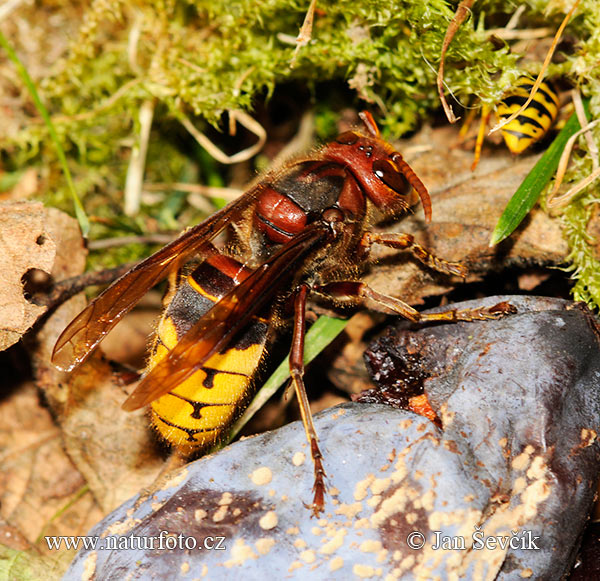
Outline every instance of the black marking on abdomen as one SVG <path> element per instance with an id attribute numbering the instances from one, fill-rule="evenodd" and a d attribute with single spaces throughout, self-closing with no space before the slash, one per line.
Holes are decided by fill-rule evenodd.
<path id="1" fill-rule="evenodd" d="M 190 415 L 191 418 L 196 419 L 202 419 L 201 410 L 206 407 L 224 406 L 228 406 L 236 405 L 236 402 L 231 403 L 227 402 L 217 402 L 207 403 L 199 401 L 192 400 L 188 398 L 175 393 L 171 393 L 169 394 L 180 399 L 188 403 L 193 407 L 193 411 Z M 158 416 L 162 419 L 162 416 Z"/>
<path id="2" fill-rule="evenodd" d="M 538 101 L 532 100 L 528 105 L 526 111 L 530 109 L 535 109 L 541 117 L 546 117 L 551 121 L 553 116 L 545 104 Z M 513 105 L 519 105 L 519 107 L 525 104 L 528 98 L 523 96 L 513 95 L 505 98 L 503 102 L 505 106 L 510 107 Z"/>
<path id="3" fill-rule="evenodd" d="M 185 335 L 189 330 L 215 303 L 202 295 L 192 288 L 187 281 L 183 281 L 172 300 L 169 304 L 165 312 L 165 318 L 171 318 L 175 327 L 178 339 Z"/>
<path id="4" fill-rule="evenodd" d="M 253 316 L 249 324 L 239 334 L 235 336 L 234 341 L 230 344 L 228 348 L 224 348 L 220 353 L 225 353 L 231 347 L 243 351 L 254 345 L 264 345 L 268 333 L 269 327 L 267 320 L 261 317 Z"/>
<path id="5" fill-rule="evenodd" d="M 212 368 L 202 367 L 202 369 L 206 374 L 207 377 L 202 382 L 204 387 L 211 390 L 214 386 L 214 380 L 217 374 L 221 373 L 238 376 L 249 377 L 248 375 L 240 372 L 237 372 L 224 369 L 216 369 Z"/>
<path id="6" fill-rule="evenodd" d="M 196 434 L 219 431 L 222 430 L 222 426 L 219 426 L 219 428 L 202 429 L 198 428 L 195 429 L 191 428 L 186 428 L 173 423 L 166 420 L 161 416 L 157 414 L 160 421 L 169 426 L 180 430 L 187 434 L 188 441 L 193 442 L 197 445 L 200 444 L 194 437 Z"/>
<path id="7" fill-rule="evenodd" d="M 558 108 L 559 102 L 554 85 L 549 81 L 544 81 L 539 87 L 535 95 L 539 94 L 543 95 L 547 102 L 554 103 Z M 519 84 L 517 88 L 526 90 L 530 93 L 533 88 L 534 84 L 532 83 L 522 83 L 524 84 Z M 536 97 L 534 94 L 533 101 Z"/>
<path id="8" fill-rule="evenodd" d="M 204 262 L 192 271 L 189 275 L 197 285 L 203 289 L 208 294 L 216 297 L 220 299 L 232 290 L 235 286 L 234 281 L 226 274 L 208 262 Z"/>
<path id="9" fill-rule="evenodd" d="M 530 125 L 538 129 L 543 131 L 545 129 L 536 119 L 529 117 L 525 115 L 517 115 L 516 120 L 522 125 Z"/>

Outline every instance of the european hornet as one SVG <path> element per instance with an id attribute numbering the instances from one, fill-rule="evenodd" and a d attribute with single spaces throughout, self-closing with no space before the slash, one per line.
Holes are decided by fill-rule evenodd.
<path id="1" fill-rule="evenodd" d="M 415 242 L 410 234 L 378 234 L 368 230 L 377 213 L 386 218 L 407 212 L 413 187 L 420 198 L 428 222 L 431 216 L 431 204 L 427 189 L 398 152 L 382 139 L 370 113 L 362 112 L 364 131 L 347 131 L 312 155 L 288 163 L 283 169 L 266 174 L 236 200 L 131 269 L 96 298 L 67 327 L 54 346 L 53 363 L 67 371 L 82 363 L 102 339 L 151 287 L 169 276 L 170 284 L 146 371 L 138 386 L 124 402 L 123 409 L 131 411 L 150 404 L 152 421 L 159 434 L 185 456 L 204 451 L 218 441 L 248 404 L 255 390 L 254 378 L 268 346 L 288 309 L 293 311 L 293 334 L 290 358 L 290 370 L 314 464 L 313 513 L 324 511 L 325 471 L 303 381 L 303 357 L 306 302 L 311 292 L 328 297 L 335 303 L 356 304 L 368 299 L 372 305 L 415 321 L 436 321 L 484 319 L 500 317 L 502 309 L 447 312 L 423 315 L 397 298 L 384 296 L 360 281 L 359 276 L 374 243 L 409 250 L 423 263 L 439 272 L 465 276 L 465 267 L 436 257 Z M 211 241 L 226 228 L 233 234 L 231 242 L 219 251 Z M 186 272 L 182 267 L 192 258 L 202 262 Z"/>

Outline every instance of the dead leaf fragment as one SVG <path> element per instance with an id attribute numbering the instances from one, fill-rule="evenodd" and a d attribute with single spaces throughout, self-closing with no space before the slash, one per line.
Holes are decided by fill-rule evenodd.
<path id="1" fill-rule="evenodd" d="M 0 533 L 10 534 L 10 538 L 0 537 L 0 543 L 19 550 L 25 549 L 25 542 L 35 547 L 48 556 L 53 554 L 44 540 L 44 535 L 71 535 L 82 534 L 103 515 L 90 493 L 80 496 L 85 482 L 63 449 L 60 433 L 48 409 L 41 406 L 38 391 L 32 381 L 21 385 L 9 397 L 0 402 L 0 481 L 0 522 L 4 522 L 5 526 L 0 526 Z"/>
<path id="2" fill-rule="evenodd" d="M 65 448 L 69 456 L 86 481 L 95 498 L 105 514 L 112 510 L 142 489 L 151 485 L 160 471 L 163 461 L 152 435 L 145 412 L 129 413 L 122 410 L 121 406 L 127 395 L 126 391 L 118 383 L 118 378 L 107 361 L 95 355 L 69 376 L 65 386 L 69 396 L 58 418 Z"/>
<path id="3" fill-rule="evenodd" d="M 45 226 L 46 211 L 41 203 L 0 203 L 0 352 L 17 342 L 46 309 L 26 301 L 23 291 L 22 277 L 30 270 L 37 269 L 50 273 L 56 253 L 56 244 L 48 234 Z"/>

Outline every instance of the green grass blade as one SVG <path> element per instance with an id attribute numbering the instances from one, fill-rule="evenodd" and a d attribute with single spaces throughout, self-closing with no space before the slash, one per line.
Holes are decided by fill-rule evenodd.
<path id="1" fill-rule="evenodd" d="M 311 327 L 307 333 L 305 339 L 304 361 L 305 365 L 311 361 L 342 332 L 349 320 L 321 316 Z M 229 441 L 235 437 L 243 427 L 280 387 L 289 376 L 289 357 L 287 357 L 278 367 L 261 388 L 243 415 L 234 425 L 229 435 Z"/>
<path id="2" fill-rule="evenodd" d="M 50 136 L 53 142 L 66 179 L 69 190 L 73 199 L 74 206 L 77 219 L 84 237 L 88 236 L 90 226 L 89 221 L 75 189 L 67 163 L 66 157 L 47 110 L 42 102 L 34 84 L 26 69 L 2 32 L 0 30 L 0 44 L 6 51 L 10 59 L 14 64 L 20 77 L 30 94 L 35 105 L 47 128 Z"/>
<path id="3" fill-rule="evenodd" d="M 580 124 L 574 112 L 553 142 L 526 177 L 510 200 L 500 218 L 493 232 L 489 245 L 493 246 L 508 237 L 519 225 L 536 203 L 542 191 L 556 171 L 561 155 L 568 140 L 574 133 L 580 129 Z M 586 114 L 589 114 L 588 107 L 589 101 L 584 102 Z"/>

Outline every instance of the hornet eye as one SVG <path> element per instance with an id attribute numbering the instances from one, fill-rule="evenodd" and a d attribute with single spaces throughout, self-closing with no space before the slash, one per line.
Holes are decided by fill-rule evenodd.
<path id="1" fill-rule="evenodd" d="M 396 192 L 400 194 L 407 195 L 411 192 L 412 186 L 404 175 L 391 160 L 376 160 L 373 164 L 373 170 L 375 174 L 380 179 L 389 187 Z"/>

